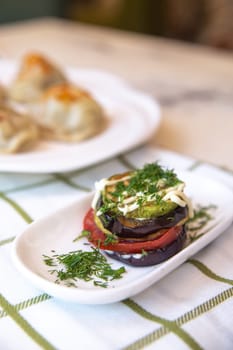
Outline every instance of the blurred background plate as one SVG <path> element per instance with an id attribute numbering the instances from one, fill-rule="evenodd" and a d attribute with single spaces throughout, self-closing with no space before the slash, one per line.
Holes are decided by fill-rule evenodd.
<path id="1" fill-rule="evenodd" d="M 119 78 L 105 72 L 86 69 L 66 69 L 67 73 L 70 79 L 76 84 L 88 90 L 103 107 L 106 113 L 108 120 L 108 126 L 101 134 L 79 143 L 71 143 L 41 141 L 33 150 L 23 153 L 0 156 L 0 171 L 19 172 L 45 173 L 61 171 L 69 171 L 85 167 L 129 150 L 145 142 L 153 136 L 158 128 L 160 120 L 160 109 L 158 103 L 149 96 L 133 89 L 125 82 Z M 8 85 L 13 78 L 17 69 L 17 64 L 12 62 L 4 61 L 0 61 L 0 69 L 1 83 Z"/>

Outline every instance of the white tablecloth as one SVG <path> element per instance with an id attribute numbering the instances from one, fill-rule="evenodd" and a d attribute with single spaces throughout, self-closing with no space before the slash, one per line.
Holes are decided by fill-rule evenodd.
<path id="1" fill-rule="evenodd" d="M 158 282 L 135 297 L 117 303 L 104 305 L 83 305 L 63 301 L 47 295 L 45 291 L 39 290 L 31 283 L 19 274 L 11 259 L 12 240 L 33 221 L 62 207 L 77 199 L 86 190 L 92 190 L 95 181 L 114 173 L 127 170 L 127 163 L 132 164 L 136 167 L 157 160 L 162 164 L 175 169 L 184 169 L 216 179 L 233 189 L 233 177 L 231 173 L 201 162 L 159 149 L 144 146 L 126 154 L 85 169 L 66 174 L 49 174 L 41 175 L 0 173 L 0 210 L 1 214 L 0 249 L 0 349 L 11 350 L 58 349 L 63 350 L 86 349 L 127 349 L 134 350 L 143 348 L 150 349 L 233 349 L 233 343 L 233 272 L 232 268 L 233 254 L 233 225 L 217 239 L 184 264 Z"/>

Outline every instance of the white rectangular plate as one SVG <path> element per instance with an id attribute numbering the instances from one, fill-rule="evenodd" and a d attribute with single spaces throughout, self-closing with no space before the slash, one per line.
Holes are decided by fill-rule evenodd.
<path id="1" fill-rule="evenodd" d="M 45 291 L 49 294 L 69 301 L 87 304 L 102 304 L 116 302 L 132 296 L 142 291 L 172 271 L 220 235 L 232 223 L 233 217 L 233 194 L 231 190 L 219 183 L 207 178 L 200 177 L 189 172 L 182 172 L 177 175 L 186 182 L 186 193 L 192 200 L 195 205 L 207 206 L 211 204 L 217 205 L 213 218 L 204 230 L 205 234 L 187 246 L 173 257 L 158 265 L 149 267 L 135 267 L 125 266 L 126 272 L 121 279 L 110 282 L 108 288 L 95 287 L 92 282 L 77 281 L 77 288 L 69 287 L 54 282 L 56 277 L 49 272 L 49 267 L 43 262 L 43 254 L 50 255 L 53 249 L 59 254 L 66 253 L 79 249 L 87 250 L 91 248 L 83 243 L 87 240 L 84 238 L 76 242 L 72 241 L 81 233 L 83 219 L 85 214 L 89 208 L 93 194 L 86 195 L 67 207 L 49 216 L 31 224 L 28 228 L 17 237 L 13 245 L 12 256 L 17 269 L 28 279 L 39 288 Z M 123 264 L 107 257 L 113 268 L 118 268 Z"/>

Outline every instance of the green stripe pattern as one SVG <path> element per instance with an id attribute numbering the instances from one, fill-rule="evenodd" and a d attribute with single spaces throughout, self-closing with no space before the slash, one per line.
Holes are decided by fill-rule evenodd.
<path id="1" fill-rule="evenodd" d="M 15 305 L 14 304 L 14 308 L 17 312 L 27 308 L 31 306 L 47 300 L 52 299 L 50 298 L 52 297 L 45 293 L 42 294 L 21 302 Z M 3 309 L 0 313 L 0 318 L 6 317 L 7 316 L 7 312 L 4 310 Z"/>
<path id="2" fill-rule="evenodd" d="M 90 192 L 91 190 L 91 189 L 81 185 L 79 185 L 75 183 L 70 179 L 66 176 L 65 175 L 56 173 L 55 175 L 54 173 L 54 177 L 58 180 L 61 181 L 67 185 L 75 189 L 76 189 L 86 192 Z"/>
<path id="3" fill-rule="evenodd" d="M 170 333 L 174 334 L 190 348 L 196 350 L 201 349 L 201 347 L 193 337 L 189 333 L 182 329 L 183 325 L 209 311 L 233 296 L 233 289 L 232 287 L 219 294 L 184 314 L 174 320 L 168 320 L 153 314 L 146 310 L 131 299 L 124 300 L 123 303 L 133 311 L 142 317 L 152 322 L 159 323 L 161 327 L 124 348 L 126 350 L 134 350 L 141 349 L 153 343 L 153 342 Z M 51 299 L 51 297 L 45 293 L 21 302 L 13 306 L 0 293 L 0 303 L 2 310 L 0 313 L 0 318 L 10 316 L 32 340 L 46 350 L 51 350 L 56 349 L 44 338 L 19 314 L 19 312 L 34 305 Z M 69 186 L 74 189 L 86 192 L 92 191 L 90 188 L 80 185 L 72 181 L 72 177 L 77 176 L 81 173 L 95 168 L 95 165 L 90 167 L 67 174 L 55 173 L 52 178 L 32 184 L 15 187 L 15 188 L 0 192 L 0 198 L 13 208 L 28 224 L 33 221 L 29 214 L 15 201 L 8 196 L 9 193 L 27 190 L 38 187 L 48 185 L 54 182 L 59 181 Z M 194 259 L 190 259 L 186 262 L 191 264 L 207 277 L 219 282 L 233 285 L 233 280 L 222 277 L 215 273 L 200 261 Z M 124 166 L 130 170 L 134 170 L 135 166 L 123 155 L 119 155 L 116 159 Z M 0 241 L 0 247 L 13 241 L 15 237 L 10 237 Z M 188 170 L 194 170 L 202 164 L 199 161 L 192 164 Z"/>
<path id="4" fill-rule="evenodd" d="M 31 339 L 45 350 L 55 350 L 55 348 L 30 325 L 16 310 L 14 306 L 12 306 L 0 293 L 0 304 L 3 309 L 18 325 Z"/>
<path id="5" fill-rule="evenodd" d="M 168 320 L 152 314 L 141 307 L 131 299 L 126 300 L 122 302 L 129 307 L 134 311 L 143 317 L 151 321 L 162 324 L 167 332 L 171 332 L 178 336 L 178 337 L 190 347 L 190 349 L 197 350 L 198 350 L 202 349 L 198 343 L 174 321 L 170 321 Z M 152 334 L 148 335 L 135 344 L 125 348 L 125 350 L 127 349 L 128 350 L 139 349 L 147 345 L 152 341 L 154 341 L 153 337 L 153 333 L 150 333 Z M 140 343 L 140 348 L 139 346 Z"/>
<path id="6" fill-rule="evenodd" d="M 2 246 L 9 243 L 13 242 L 14 238 L 15 240 L 15 235 L 14 237 L 10 237 L 6 239 L 0 241 L 0 246 Z"/>
<path id="7" fill-rule="evenodd" d="M 204 274 L 210 278 L 215 280 L 221 282 L 228 284 L 233 285 L 233 281 L 232 279 L 228 279 L 220 276 L 215 273 L 205 265 L 201 262 L 197 260 L 193 259 L 189 259 L 187 262 L 191 264 L 197 268 Z"/>
<path id="8" fill-rule="evenodd" d="M 124 348 L 124 350 L 137 350 L 141 349 L 164 336 L 170 332 L 172 332 L 179 336 L 185 343 L 189 345 L 191 349 L 200 349 L 200 346 L 194 342 L 195 343 L 189 343 L 183 338 L 183 334 L 177 334 L 174 330 L 174 323 L 178 329 L 186 323 L 196 318 L 209 311 L 233 296 L 233 288 L 229 288 L 216 296 L 201 304 L 196 307 L 173 321 L 169 321 L 171 325 L 167 324 L 167 320 L 161 319 L 149 313 L 135 303 L 130 300 L 130 303 L 127 299 L 124 303 L 131 308 L 141 316 L 159 323 L 163 324 L 163 326 L 157 330 L 149 334 Z"/>
<path id="9" fill-rule="evenodd" d="M 1 191 L 0 193 L 0 198 L 6 202 L 22 217 L 27 223 L 31 223 L 33 221 L 32 219 L 20 205 L 16 202 L 3 193 Z"/>

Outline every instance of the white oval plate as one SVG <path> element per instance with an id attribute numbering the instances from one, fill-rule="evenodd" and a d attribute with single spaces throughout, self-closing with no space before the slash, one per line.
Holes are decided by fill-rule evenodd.
<path id="1" fill-rule="evenodd" d="M 194 204 L 199 204 L 203 206 L 214 204 L 218 207 L 214 213 L 214 217 L 204 229 L 206 233 L 174 256 L 161 264 L 150 267 L 132 267 L 125 265 L 126 272 L 121 279 L 110 282 L 108 288 L 97 287 L 91 282 L 77 281 L 77 288 L 69 287 L 54 282 L 56 277 L 49 273 L 49 267 L 43 262 L 43 254 L 51 256 L 51 251 L 54 250 L 59 254 L 67 253 L 79 249 L 87 250 L 91 248 L 85 244 L 87 239 L 83 238 L 76 242 L 72 241 L 81 233 L 83 217 L 89 208 L 93 194 L 86 195 L 67 207 L 51 215 L 31 224 L 28 228 L 15 239 L 12 252 L 13 260 L 17 269 L 30 281 L 42 290 L 53 296 L 69 301 L 87 304 L 105 304 L 119 301 L 137 294 L 145 289 L 172 271 L 208 244 L 218 236 L 232 223 L 233 217 L 233 194 L 231 190 L 221 184 L 210 179 L 197 176 L 188 172 L 179 174 L 180 178 L 186 181 L 187 188 L 186 192 L 190 197 Z M 107 257 L 113 268 L 121 267 L 123 264 Z"/>
<path id="2" fill-rule="evenodd" d="M 103 107 L 106 113 L 108 120 L 108 127 L 100 134 L 87 140 L 74 144 L 59 142 L 51 142 L 42 141 L 30 151 L 23 153 L 8 155 L 0 155 L 0 171 L 7 171 L 39 173 L 62 172 L 69 171 L 85 167 L 116 155 L 131 149 L 147 141 L 154 134 L 158 127 L 160 122 L 160 109 L 158 103 L 147 95 L 133 89 L 129 86 L 121 79 L 105 72 L 85 69 L 66 69 L 67 74 L 71 81 L 80 86 L 90 91 L 95 98 Z M 7 61 L 0 61 L 0 82 L 7 86 L 13 78 L 17 69 L 17 65 Z"/>

